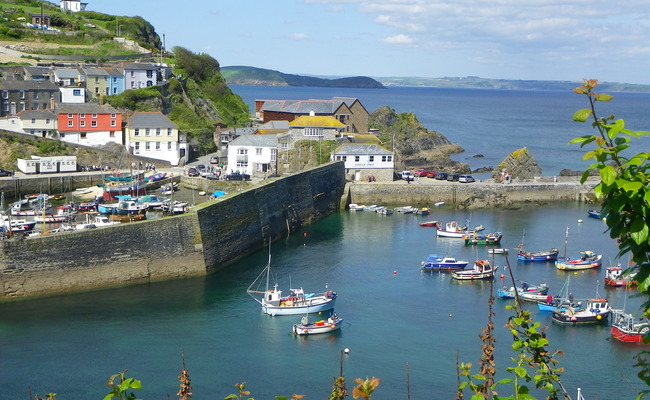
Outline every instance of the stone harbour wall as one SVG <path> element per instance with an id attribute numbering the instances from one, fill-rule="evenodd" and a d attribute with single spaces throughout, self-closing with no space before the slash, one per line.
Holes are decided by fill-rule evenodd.
<path id="1" fill-rule="evenodd" d="M 298 229 L 338 210 L 345 184 L 343 163 L 337 162 L 297 174 L 268 181 L 265 185 L 254 186 L 241 192 L 201 204 L 188 214 L 80 231 L 60 233 L 23 239 L 0 240 L 0 302 L 36 296 L 112 287 L 201 275 L 220 269 L 262 247 L 267 239 Z"/>

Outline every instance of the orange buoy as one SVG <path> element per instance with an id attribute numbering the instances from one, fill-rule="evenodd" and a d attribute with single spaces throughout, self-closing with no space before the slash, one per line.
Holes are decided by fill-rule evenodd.
<path id="1" fill-rule="evenodd" d="M 500 276 L 500 280 L 501 278 L 503 281 L 504 277 L 504 274 L 501 274 Z"/>
<path id="2" fill-rule="evenodd" d="M 397 273 L 396 269 L 395 271 L 394 269 L 393 274 L 396 275 Z"/>

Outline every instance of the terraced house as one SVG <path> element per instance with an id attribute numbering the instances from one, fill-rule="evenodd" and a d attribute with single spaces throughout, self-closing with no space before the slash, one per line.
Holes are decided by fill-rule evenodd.
<path id="1" fill-rule="evenodd" d="M 59 137 L 62 141 L 90 146 L 99 146 L 112 142 L 123 145 L 124 141 L 122 135 L 122 114 L 108 104 L 102 105 L 95 103 L 85 103 L 83 104 L 59 104 L 56 109 Z"/>
<path id="2" fill-rule="evenodd" d="M 20 81 L 8 80 L 4 81 L 0 80 L 0 117 L 14 115 L 21 111 L 30 110 L 45 110 L 54 108 L 54 105 L 60 101 L 60 93 L 57 85 L 48 81 Z"/>
<path id="3" fill-rule="evenodd" d="M 187 160 L 186 145 L 182 137 L 179 133 L 178 126 L 160 112 L 137 112 L 128 118 L 125 128 L 126 145 L 130 152 L 135 155 L 167 161 L 174 166 L 178 165 L 181 159 Z"/>

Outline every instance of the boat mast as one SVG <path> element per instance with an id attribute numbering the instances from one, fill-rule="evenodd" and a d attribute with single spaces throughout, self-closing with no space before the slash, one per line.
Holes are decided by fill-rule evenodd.
<path id="1" fill-rule="evenodd" d="M 565 260 L 567 257 L 567 251 L 568 239 L 569 227 L 567 226 L 565 234 L 565 238 L 564 255 Z"/>

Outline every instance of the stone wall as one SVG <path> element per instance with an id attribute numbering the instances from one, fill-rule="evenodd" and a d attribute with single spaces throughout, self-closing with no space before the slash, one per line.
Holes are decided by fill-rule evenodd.
<path id="1" fill-rule="evenodd" d="M 279 178 L 241 192 L 204 203 L 189 213 L 177 216 L 105 227 L 100 229 L 61 233 L 31 238 L 0 241 L 0 301 L 36 296 L 102 288 L 200 275 L 219 269 L 263 246 L 267 238 L 286 234 L 338 210 L 345 184 L 343 163 L 337 162 L 287 177 Z"/>
<path id="2" fill-rule="evenodd" d="M 410 184 L 400 181 L 393 183 L 354 183 L 349 185 L 349 196 L 350 202 L 361 204 L 430 206 L 438 202 L 457 205 L 479 197 L 501 199 L 509 203 L 524 202 L 565 201 L 585 201 L 596 183 L 589 183 L 582 185 L 578 182 L 536 182 L 505 185 L 485 182 L 468 184 L 452 183 L 418 184 L 414 182 Z"/>

